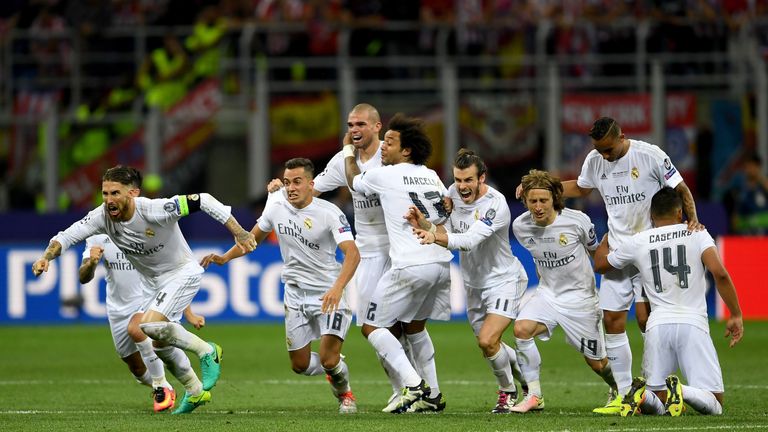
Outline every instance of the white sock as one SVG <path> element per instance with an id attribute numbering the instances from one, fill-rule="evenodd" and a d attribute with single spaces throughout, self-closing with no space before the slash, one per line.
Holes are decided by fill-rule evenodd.
<path id="1" fill-rule="evenodd" d="M 134 377 L 139 384 L 145 385 L 151 387 L 153 387 L 153 383 L 152 378 L 149 372 L 149 370 L 145 370 L 145 372 L 142 376 L 138 376 L 134 375 Z"/>
<path id="2" fill-rule="evenodd" d="M 487 360 L 491 367 L 493 373 L 496 377 L 499 388 L 501 391 L 510 392 L 516 392 L 516 388 L 513 380 L 510 360 L 506 350 L 502 346 L 497 353 L 490 357 L 486 357 Z"/>
<path id="3" fill-rule="evenodd" d="M 181 349 L 173 346 L 165 346 L 167 347 L 155 348 L 155 351 L 158 356 L 165 364 L 171 374 L 175 377 L 182 383 L 189 394 L 193 396 L 199 395 L 202 391 L 202 385 L 192 368 L 189 358 Z"/>
<path id="4" fill-rule="evenodd" d="M 618 334 L 605 334 L 607 357 L 610 363 L 619 393 L 623 395 L 627 393 L 631 386 L 632 378 L 632 355 L 627 334 L 626 332 Z"/>
<path id="5" fill-rule="evenodd" d="M 409 361 L 420 376 L 425 376 L 424 372 L 421 368 L 421 365 L 415 360 L 413 349 L 409 340 L 403 329 L 403 332 L 398 339 L 399 342 L 402 346 L 405 354 Z"/>
<path id="6" fill-rule="evenodd" d="M 136 345 L 151 377 L 151 387 L 164 387 L 171 388 L 170 384 L 167 382 L 164 371 L 164 364 L 157 355 L 154 350 L 151 338 L 147 338 L 140 342 L 135 342 Z"/>
<path id="7" fill-rule="evenodd" d="M 310 352 L 310 362 L 308 367 L 305 371 L 301 372 L 303 375 L 312 376 L 323 375 L 325 372 L 322 366 L 319 354 L 315 352 Z"/>
<path id="8" fill-rule="evenodd" d="M 184 328 L 178 323 L 166 322 L 162 321 L 160 322 L 144 323 L 140 325 L 143 332 L 152 339 L 163 342 L 166 344 L 174 346 L 186 351 L 192 351 L 199 357 L 213 352 L 212 346 Z"/>
<path id="9" fill-rule="evenodd" d="M 394 393 L 399 393 L 403 386 L 400 377 L 396 371 L 391 371 L 386 363 L 382 357 L 376 352 L 377 357 L 392 387 Z"/>
<path id="10" fill-rule="evenodd" d="M 351 391 L 349 383 L 349 374 L 348 367 L 344 361 L 341 358 L 339 362 L 334 368 L 324 370 L 331 378 L 331 385 L 333 388 L 336 395 L 342 394 Z"/>
<path id="11" fill-rule="evenodd" d="M 420 374 L 430 387 L 431 392 L 429 397 L 434 398 L 440 393 L 436 369 L 435 358 L 435 352 L 433 343 L 426 329 L 418 333 L 406 335 L 407 339 L 410 344 L 414 360 Z"/>
<path id="12" fill-rule="evenodd" d="M 648 415 L 663 415 L 665 411 L 665 407 L 664 404 L 653 391 L 647 390 L 645 392 L 645 399 L 640 406 L 642 413 Z"/>
<path id="13" fill-rule="evenodd" d="M 517 359 L 517 355 L 515 349 L 502 342 L 501 344 L 503 349 L 507 352 L 507 355 L 509 359 L 511 368 L 511 372 L 515 380 L 516 380 L 520 383 L 522 387 L 527 387 L 527 383 L 521 372 L 519 364 Z"/>
<path id="14" fill-rule="evenodd" d="M 422 379 L 408 360 L 403 350 L 402 346 L 394 336 L 386 329 L 379 328 L 368 334 L 368 340 L 383 360 L 390 371 L 394 370 L 398 371 L 404 386 L 413 387 L 418 386 Z"/>
<path id="15" fill-rule="evenodd" d="M 698 412 L 703 414 L 712 415 L 722 415 L 722 407 L 712 392 L 685 385 L 681 385 L 684 402 L 688 404 Z"/>
<path id="16" fill-rule="evenodd" d="M 541 357 L 533 338 L 529 339 L 518 339 L 516 341 L 518 353 L 518 360 L 522 374 L 528 386 L 528 393 L 541 397 L 540 376 Z"/>

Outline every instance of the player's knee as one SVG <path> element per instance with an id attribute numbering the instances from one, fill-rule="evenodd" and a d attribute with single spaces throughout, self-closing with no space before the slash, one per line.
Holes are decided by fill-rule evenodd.
<path id="1" fill-rule="evenodd" d="M 339 364 L 340 360 L 340 353 L 327 353 L 325 354 L 321 354 L 321 364 L 324 369 L 333 369 Z"/>
<path id="2" fill-rule="evenodd" d="M 617 334 L 625 332 L 626 320 L 626 313 L 616 312 L 605 312 L 604 317 L 604 322 L 605 328 L 607 333 L 612 334 Z"/>
<path id="3" fill-rule="evenodd" d="M 146 339 L 147 335 L 144 332 L 139 325 L 129 325 L 127 329 L 128 336 L 135 342 L 141 342 Z"/>
<path id="4" fill-rule="evenodd" d="M 522 321 L 516 321 L 514 325 L 513 332 L 514 330 L 514 336 L 519 339 L 530 339 L 533 337 L 532 332 Z"/>
<path id="5" fill-rule="evenodd" d="M 291 364 L 292 371 L 297 374 L 304 374 L 304 372 L 306 372 L 309 367 L 309 361 L 295 360 L 293 360 Z"/>
<path id="6" fill-rule="evenodd" d="M 499 351 L 500 345 L 500 341 L 496 338 L 492 337 L 492 335 L 483 334 L 481 333 L 478 337 L 478 345 L 479 347 L 486 357 L 490 356 L 494 354 Z"/>
<path id="7" fill-rule="evenodd" d="M 149 337 L 155 340 L 161 341 L 169 339 L 171 335 L 170 323 L 166 322 L 152 322 L 150 323 L 143 323 L 139 326 L 142 332 Z"/>

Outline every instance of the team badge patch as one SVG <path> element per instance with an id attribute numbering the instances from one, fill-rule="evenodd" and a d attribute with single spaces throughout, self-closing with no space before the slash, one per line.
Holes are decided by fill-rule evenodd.
<path id="1" fill-rule="evenodd" d="M 663 163 L 666 170 L 670 170 L 672 168 L 672 164 L 669 158 L 665 158 Z"/>
<path id="2" fill-rule="evenodd" d="M 561 246 L 565 246 L 568 244 L 568 240 L 565 234 L 560 234 L 559 239 L 559 243 Z"/>
<path id="3" fill-rule="evenodd" d="M 311 229 L 312 227 L 312 220 L 308 218 L 307 217 L 304 221 L 304 224 L 307 229 Z"/>
<path id="4" fill-rule="evenodd" d="M 480 211 L 476 209 L 474 215 L 474 219 L 477 220 L 480 218 L 479 212 Z"/>
<path id="5" fill-rule="evenodd" d="M 155 236 L 155 232 L 152 229 L 148 228 L 145 231 L 146 236 L 151 238 Z"/>
<path id="6" fill-rule="evenodd" d="M 487 210 L 485 214 L 485 219 L 492 220 L 495 218 L 496 214 L 496 213 L 494 209 L 491 208 Z"/>
<path id="7" fill-rule="evenodd" d="M 190 194 L 192 195 L 187 195 L 187 199 L 191 201 L 198 201 L 199 199 L 199 194 Z"/>
<path id="8" fill-rule="evenodd" d="M 176 212 L 177 206 L 172 202 L 168 202 L 164 204 L 164 210 L 169 213 L 174 213 Z"/>
<path id="9" fill-rule="evenodd" d="M 639 170 L 635 167 L 633 167 L 630 174 L 632 179 L 636 179 L 639 178 L 640 174 Z"/>
<path id="10" fill-rule="evenodd" d="M 346 218 L 343 214 L 339 216 L 339 220 L 342 226 L 338 229 L 339 233 L 350 232 L 351 232 L 351 227 Z"/>

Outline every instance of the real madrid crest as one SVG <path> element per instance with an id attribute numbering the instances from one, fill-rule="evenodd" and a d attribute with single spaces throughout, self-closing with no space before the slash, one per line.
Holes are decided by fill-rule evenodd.
<path id="1" fill-rule="evenodd" d="M 565 246 L 568 244 L 568 240 L 565 234 L 560 234 L 559 239 L 559 243 L 561 246 Z"/>
<path id="2" fill-rule="evenodd" d="M 480 218 L 479 210 L 477 209 L 476 208 L 474 215 L 474 219 L 477 220 Z"/>
<path id="3" fill-rule="evenodd" d="M 307 217 L 304 221 L 304 224 L 307 229 L 311 229 L 312 227 L 312 220 L 308 218 Z"/>
<path id="4" fill-rule="evenodd" d="M 634 180 L 638 178 L 639 178 L 640 174 L 638 169 L 635 167 L 633 167 L 630 174 L 632 179 Z"/>
<path id="5" fill-rule="evenodd" d="M 152 229 L 148 228 L 145 231 L 146 236 L 151 238 L 155 236 L 155 232 Z"/>

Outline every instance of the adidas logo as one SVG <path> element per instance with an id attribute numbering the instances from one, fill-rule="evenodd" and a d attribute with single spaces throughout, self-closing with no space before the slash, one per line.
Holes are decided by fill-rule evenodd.
<path id="1" fill-rule="evenodd" d="M 602 179 L 600 180 L 606 180 L 607 178 L 606 174 L 604 173 L 603 173 L 600 178 Z"/>
<path id="2" fill-rule="evenodd" d="M 535 242 L 533 238 L 529 238 L 528 242 L 527 243 L 532 245 L 536 243 Z"/>

